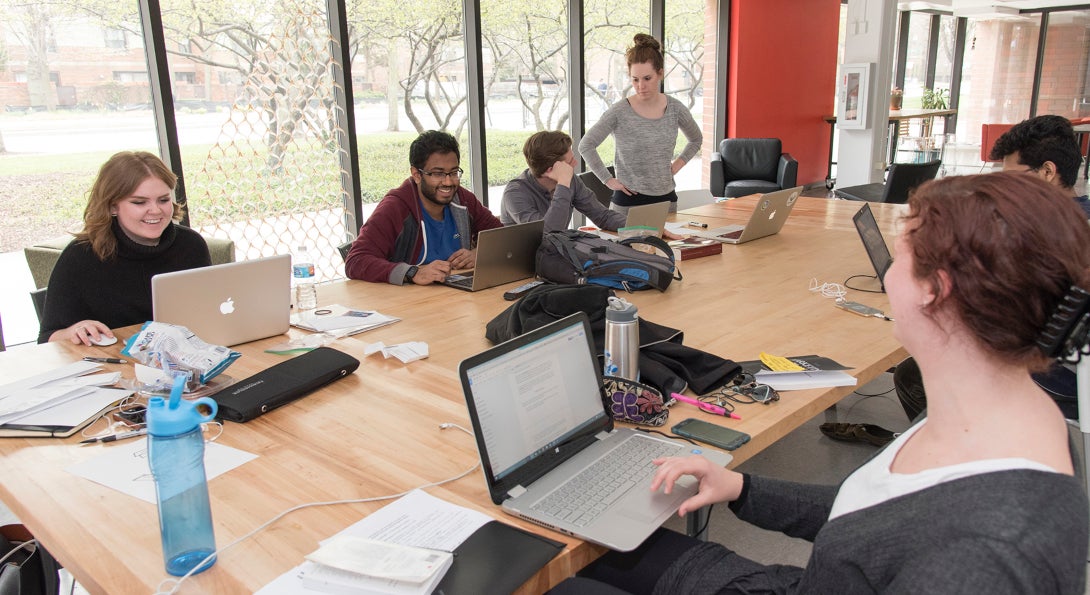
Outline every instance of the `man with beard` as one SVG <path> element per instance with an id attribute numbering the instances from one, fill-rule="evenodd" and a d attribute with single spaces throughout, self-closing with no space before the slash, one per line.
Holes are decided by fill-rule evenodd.
<path id="1" fill-rule="evenodd" d="M 361 229 L 346 258 L 345 271 L 348 278 L 399 285 L 410 283 L 425 285 L 442 280 L 454 270 L 474 267 L 476 238 L 479 231 L 499 227 L 503 224 L 470 192 L 459 185 L 463 171 L 459 166 L 460 154 L 457 140 L 445 131 L 426 131 L 410 145 L 410 178 L 387 194 Z"/>

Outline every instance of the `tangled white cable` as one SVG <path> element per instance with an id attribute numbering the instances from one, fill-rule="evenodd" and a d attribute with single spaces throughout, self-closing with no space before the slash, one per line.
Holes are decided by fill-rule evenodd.
<path id="1" fill-rule="evenodd" d="M 811 278 L 809 285 L 809 291 L 814 292 L 819 292 L 823 297 L 830 298 L 843 298 L 847 293 L 846 289 L 840 284 L 836 283 L 820 282 L 815 278 Z"/>

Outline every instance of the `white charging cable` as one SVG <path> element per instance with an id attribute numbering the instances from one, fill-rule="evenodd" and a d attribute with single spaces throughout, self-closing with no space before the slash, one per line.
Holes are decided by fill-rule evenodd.
<path id="1" fill-rule="evenodd" d="M 844 298 L 847 294 L 846 289 L 840 284 L 836 283 L 820 282 L 815 278 L 811 278 L 809 285 L 809 291 L 820 293 L 823 297 L 830 298 Z"/>

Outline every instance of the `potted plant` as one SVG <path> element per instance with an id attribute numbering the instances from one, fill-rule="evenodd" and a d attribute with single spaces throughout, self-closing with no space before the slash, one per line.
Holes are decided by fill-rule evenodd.
<path id="1" fill-rule="evenodd" d="M 940 88 L 938 89 L 924 89 L 922 99 L 922 109 L 948 109 L 947 96 L 948 90 Z"/>
<path id="2" fill-rule="evenodd" d="M 947 98 L 948 89 L 939 88 L 937 89 L 924 89 L 922 99 L 922 109 L 946 110 L 948 105 Z M 926 137 L 930 137 L 932 133 L 933 123 L 933 118 L 930 117 L 922 120 L 921 129 L 922 136 Z"/>
<path id="3" fill-rule="evenodd" d="M 898 87 L 893 87 L 891 91 L 890 100 L 890 107 L 891 111 L 898 111 L 902 109 L 903 103 L 903 90 Z"/>

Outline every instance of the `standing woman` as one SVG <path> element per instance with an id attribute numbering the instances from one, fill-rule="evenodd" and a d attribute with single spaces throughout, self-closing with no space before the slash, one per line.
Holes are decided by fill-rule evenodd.
<path id="1" fill-rule="evenodd" d="M 64 250 L 52 272 L 38 342 L 69 340 L 75 344 L 89 345 L 103 338 L 114 338 L 110 329 L 141 323 L 152 319 L 150 278 L 157 274 L 211 265 L 207 244 L 197 232 L 177 224 L 182 215 L 182 206 L 175 202 L 172 193 L 178 178 L 157 156 L 146 152 L 121 152 L 111 157 L 102 167 L 92 187 L 84 215 L 84 227 Z"/>
<path id="2" fill-rule="evenodd" d="M 675 213 L 677 198 L 673 176 L 699 152 L 703 133 L 684 104 L 660 91 L 664 73 L 664 60 L 660 42 L 648 34 L 641 33 L 634 36 L 634 45 L 626 51 L 626 60 L 634 94 L 614 104 L 586 134 L 579 143 L 579 152 L 592 172 L 613 191 L 611 208 L 624 214 L 632 206 L 669 201 Z M 611 134 L 615 137 L 614 165 L 616 177 L 611 177 L 596 148 Z M 679 156 L 674 158 L 674 149 L 679 129 L 689 141 Z"/>

